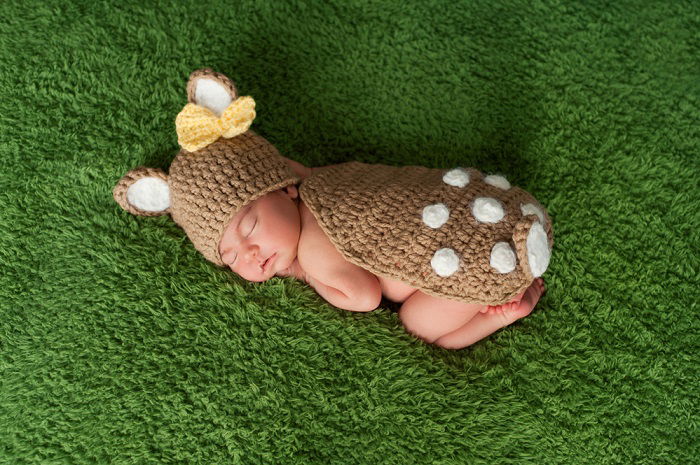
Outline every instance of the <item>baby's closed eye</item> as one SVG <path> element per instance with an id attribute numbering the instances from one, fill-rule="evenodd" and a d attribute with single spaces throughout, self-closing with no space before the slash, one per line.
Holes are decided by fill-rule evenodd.
<path id="1" fill-rule="evenodd" d="M 245 237 L 250 236 L 257 225 L 257 216 L 248 214 L 241 222 L 240 232 Z"/>
<path id="2" fill-rule="evenodd" d="M 230 250 L 223 254 L 221 258 L 225 265 L 230 266 L 234 263 L 237 257 L 237 253 L 233 250 Z"/>

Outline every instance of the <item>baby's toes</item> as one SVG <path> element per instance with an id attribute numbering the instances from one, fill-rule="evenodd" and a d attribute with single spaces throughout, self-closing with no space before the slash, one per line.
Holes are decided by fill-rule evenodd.
<path id="1" fill-rule="evenodd" d="M 489 306 L 488 309 L 489 310 L 485 313 L 488 315 L 493 315 L 498 313 L 498 312 L 503 310 L 505 304 L 497 306 Z"/>
<path id="2" fill-rule="evenodd" d="M 540 293 L 540 294 L 544 294 L 546 292 L 546 288 L 544 280 L 542 278 L 538 278 L 538 286 Z"/>
<path id="3" fill-rule="evenodd" d="M 519 302 L 517 303 L 511 302 L 509 302 L 502 305 L 501 308 L 502 311 L 507 312 L 511 311 L 515 308 L 516 308 Z"/>

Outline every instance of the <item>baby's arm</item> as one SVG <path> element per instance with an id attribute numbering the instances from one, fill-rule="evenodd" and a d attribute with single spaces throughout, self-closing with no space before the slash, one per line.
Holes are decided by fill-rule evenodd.
<path id="1" fill-rule="evenodd" d="M 298 248 L 298 259 L 307 281 L 323 298 L 333 305 L 340 308 L 353 311 L 364 312 L 373 310 L 378 307 L 381 300 L 381 289 L 378 279 L 369 272 L 349 262 L 337 251 L 306 207 L 302 207 L 302 231 Z"/>
<path id="2" fill-rule="evenodd" d="M 324 278 L 333 285 L 328 285 L 313 277 L 307 274 L 308 282 L 326 301 L 339 308 L 352 311 L 361 312 L 366 312 L 371 311 L 377 308 L 381 297 L 381 293 L 378 294 L 380 298 L 376 299 L 374 293 L 371 289 L 372 284 L 367 280 L 364 288 L 361 281 L 366 281 L 360 276 L 355 276 L 351 273 L 336 273 L 324 274 Z"/>

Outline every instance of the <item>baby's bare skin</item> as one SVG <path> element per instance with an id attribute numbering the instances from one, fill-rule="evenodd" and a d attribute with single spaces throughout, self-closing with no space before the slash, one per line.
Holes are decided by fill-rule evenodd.
<path id="1" fill-rule="evenodd" d="M 261 197 L 247 206 L 232 219 L 224 233 L 219 248 L 222 259 L 231 269 L 245 279 L 258 282 L 277 276 L 293 276 L 308 283 L 328 302 L 342 309 L 361 312 L 371 311 L 378 307 L 382 297 L 402 304 L 399 314 L 402 322 L 408 331 L 427 342 L 454 349 L 468 346 L 523 317 L 530 313 L 544 291 L 544 281 L 538 278 L 525 292 L 508 303 L 500 306 L 489 306 L 460 302 L 428 295 L 402 282 L 376 275 L 347 261 L 329 240 L 310 211 L 300 199 L 296 187 L 291 186 Z M 290 166 L 302 179 L 310 174 L 312 170 L 288 159 Z"/>

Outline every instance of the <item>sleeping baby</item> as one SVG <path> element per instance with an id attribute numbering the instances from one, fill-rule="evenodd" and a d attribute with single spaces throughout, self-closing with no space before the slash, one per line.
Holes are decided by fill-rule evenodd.
<path id="1" fill-rule="evenodd" d="M 549 263 L 552 244 L 551 222 L 544 208 L 532 196 L 496 174 L 487 176 L 471 168 L 441 170 L 415 166 L 399 167 L 353 162 L 311 169 L 281 156 L 269 142 L 249 129 L 255 115 L 253 98 L 238 96 L 234 83 L 224 75 L 206 69 L 193 72 L 187 85 L 188 103 L 175 120 L 181 150 L 171 165 L 168 176 L 161 170 L 141 167 L 127 173 L 114 188 L 115 201 L 132 214 L 150 216 L 168 214 L 182 227 L 196 248 L 211 262 L 229 268 L 247 281 L 262 282 L 276 276 L 293 276 L 309 284 L 328 302 L 341 309 L 364 312 L 378 308 L 382 297 L 402 304 L 398 314 L 407 331 L 427 342 L 454 349 L 465 347 L 529 314 L 545 290 L 541 277 Z"/>

